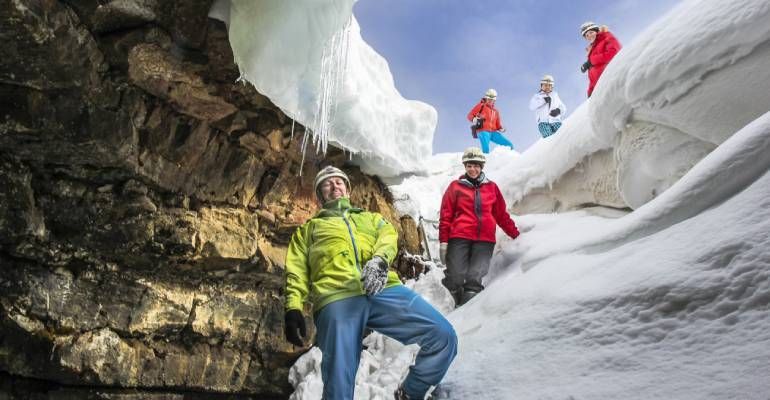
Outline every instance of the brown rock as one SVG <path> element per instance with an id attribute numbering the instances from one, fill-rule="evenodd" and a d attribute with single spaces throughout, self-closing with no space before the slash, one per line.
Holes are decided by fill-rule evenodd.
<path id="1" fill-rule="evenodd" d="M 156 45 L 150 44 L 142 44 L 134 47 L 129 53 L 128 60 L 129 68 L 128 72 L 133 83 L 156 96 L 169 101 L 178 111 L 204 121 L 216 121 L 236 112 L 237 108 L 220 97 L 210 94 L 208 89 L 199 76 L 185 70 L 181 63 L 173 59 L 170 54 Z"/>
<path id="2" fill-rule="evenodd" d="M 97 6 L 92 18 L 93 30 L 100 33 L 137 27 L 155 21 L 157 17 L 153 9 L 154 1 L 144 0 L 112 0 L 109 3 Z"/>

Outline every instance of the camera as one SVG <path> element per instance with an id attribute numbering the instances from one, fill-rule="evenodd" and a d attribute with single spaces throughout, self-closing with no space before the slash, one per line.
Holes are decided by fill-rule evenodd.
<path id="1" fill-rule="evenodd" d="M 475 122 L 474 128 L 479 129 L 481 129 L 483 125 L 484 119 L 485 118 L 477 117 L 476 120 L 476 124 Z"/>

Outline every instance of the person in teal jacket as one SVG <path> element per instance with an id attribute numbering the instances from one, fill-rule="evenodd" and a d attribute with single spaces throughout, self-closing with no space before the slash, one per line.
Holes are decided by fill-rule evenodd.
<path id="1" fill-rule="evenodd" d="M 314 182 L 316 194 L 323 207 L 316 215 L 296 230 L 290 242 L 286 258 L 285 316 L 286 340 L 302 348 L 307 329 L 302 311 L 306 300 L 313 304 L 316 342 L 322 353 L 323 400 L 353 399 L 356 373 L 359 364 L 364 332 L 368 328 L 406 344 L 419 344 L 420 350 L 409 373 L 394 395 L 396 399 L 423 399 L 427 392 L 441 381 L 457 352 L 457 336 L 451 324 L 422 297 L 401 284 L 396 272 L 388 267 L 396 257 L 398 236 L 394 227 L 379 214 L 352 207 L 349 199 L 350 181 L 344 172 L 330 165 L 318 173 Z"/>

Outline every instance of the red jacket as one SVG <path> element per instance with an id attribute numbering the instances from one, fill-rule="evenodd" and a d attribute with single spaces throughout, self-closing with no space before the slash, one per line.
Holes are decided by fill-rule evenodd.
<path id="1" fill-rule="evenodd" d="M 440 211 L 439 242 L 447 242 L 453 238 L 458 238 L 495 243 L 496 239 L 495 235 L 496 225 L 500 226 L 506 234 L 512 238 L 516 238 L 520 234 L 515 224 L 507 212 L 505 201 L 497 185 L 491 181 L 482 176 L 480 185 L 476 188 L 464 175 L 451 183 L 444 194 Z"/>
<path id="2" fill-rule="evenodd" d="M 603 28 L 597 35 L 595 40 L 591 46 L 588 55 L 588 59 L 592 65 L 588 72 L 589 81 L 588 96 L 592 94 L 594 88 L 607 65 L 618 52 L 622 46 L 612 33 Z"/>
<path id="3" fill-rule="evenodd" d="M 484 98 L 468 113 L 467 118 L 469 122 L 480 113 L 482 118 L 484 118 L 482 127 L 479 131 L 488 131 L 492 132 L 501 130 L 502 128 L 498 110 L 493 106 L 495 105 L 486 102 Z"/>

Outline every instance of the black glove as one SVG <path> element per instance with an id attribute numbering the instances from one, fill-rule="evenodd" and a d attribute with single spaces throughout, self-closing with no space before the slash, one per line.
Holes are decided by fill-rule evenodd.
<path id="1" fill-rule="evenodd" d="M 306 335 L 306 326 L 304 318 L 301 311 L 295 309 L 285 312 L 285 334 L 287 341 L 298 347 L 304 347 L 304 344 L 302 340 Z"/>
<path id="2" fill-rule="evenodd" d="M 592 65 L 590 62 L 590 59 L 583 64 L 582 65 L 580 69 L 582 73 L 584 73 L 589 69 L 593 66 Z"/>
<path id="3" fill-rule="evenodd" d="M 551 117 L 555 117 L 559 115 L 560 115 L 561 112 L 559 108 L 554 108 L 556 109 L 551 110 L 549 114 L 550 114 Z"/>
<path id="4" fill-rule="evenodd" d="M 551 101 L 551 100 L 550 96 L 546 96 L 542 98 L 544 99 L 544 100 L 550 107 Z"/>

